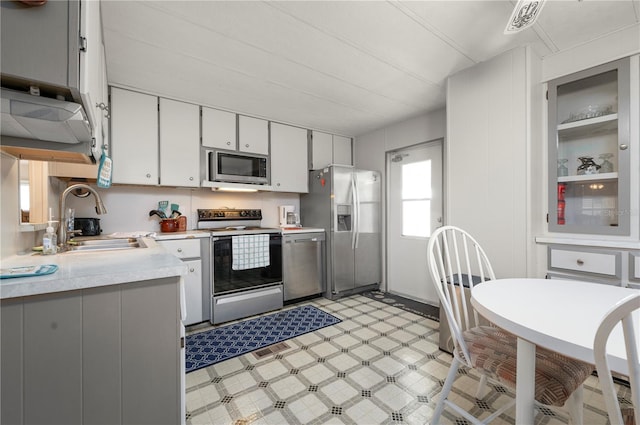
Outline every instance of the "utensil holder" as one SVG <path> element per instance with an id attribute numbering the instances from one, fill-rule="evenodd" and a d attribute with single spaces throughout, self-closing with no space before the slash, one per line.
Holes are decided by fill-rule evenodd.
<path id="1" fill-rule="evenodd" d="M 187 229 L 187 217 L 183 215 L 184 216 L 180 216 L 176 219 L 175 219 L 177 222 L 177 231 L 182 232 L 186 231 Z"/>
<path id="2" fill-rule="evenodd" d="M 178 231 L 178 221 L 175 219 L 164 219 L 160 221 L 160 226 L 161 232 L 174 232 Z"/>

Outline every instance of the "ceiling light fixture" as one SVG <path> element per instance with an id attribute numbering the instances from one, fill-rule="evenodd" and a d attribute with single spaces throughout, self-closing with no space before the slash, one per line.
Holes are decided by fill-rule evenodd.
<path id="1" fill-rule="evenodd" d="M 505 29 L 503 34 L 511 34 L 516 33 L 534 24 L 546 0 L 529 1 L 531 0 L 518 0 Z"/>

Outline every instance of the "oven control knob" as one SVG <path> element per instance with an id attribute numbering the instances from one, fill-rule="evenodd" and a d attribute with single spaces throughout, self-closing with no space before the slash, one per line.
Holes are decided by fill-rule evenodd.
<path id="1" fill-rule="evenodd" d="M 246 217 L 248 215 L 248 211 L 244 210 L 240 211 L 240 216 L 242 217 Z"/>

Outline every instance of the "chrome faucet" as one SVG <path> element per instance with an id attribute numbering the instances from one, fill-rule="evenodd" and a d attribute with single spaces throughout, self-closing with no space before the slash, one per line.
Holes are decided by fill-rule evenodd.
<path id="1" fill-rule="evenodd" d="M 60 199 L 60 224 L 58 238 L 59 242 L 63 247 L 67 245 L 67 224 L 63 222 L 65 214 L 65 205 L 68 194 L 77 189 L 87 189 L 94 197 L 96 202 L 95 209 L 98 215 L 107 213 L 107 211 L 98 193 L 91 187 L 85 184 L 75 184 L 66 188 L 62 193 Z"/>

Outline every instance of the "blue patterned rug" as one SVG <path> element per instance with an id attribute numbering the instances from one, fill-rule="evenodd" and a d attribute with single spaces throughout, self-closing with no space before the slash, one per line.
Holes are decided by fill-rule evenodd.
<path id="1" fill-rule="evenodd" d="M 186 373 L 194 371 L 243 354 L 341 322 L 341 320 L 311 305 L 305 305 L 299 307 L 213 329 L 186 337 Z"/>

